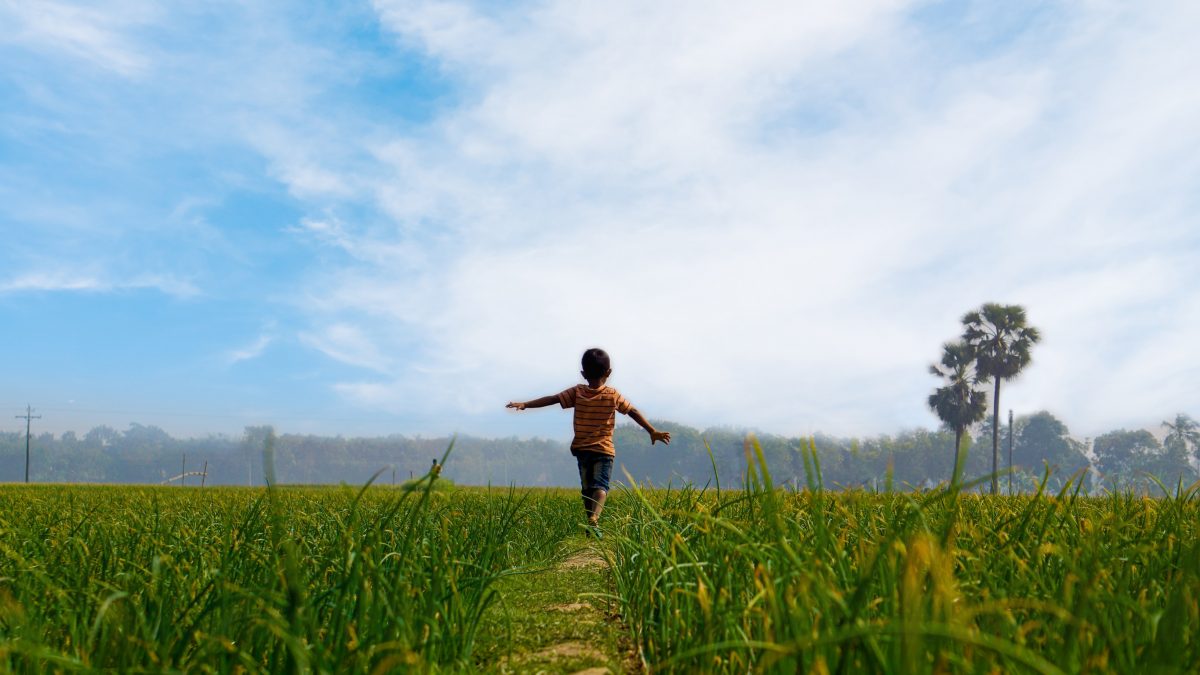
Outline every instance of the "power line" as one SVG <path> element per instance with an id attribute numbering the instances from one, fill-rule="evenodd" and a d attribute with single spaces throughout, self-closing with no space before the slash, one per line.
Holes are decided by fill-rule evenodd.
<path id="1" fill-rule="evenodd" d="M 24 418 L 27 423 L 26 446 L 25 469 L 25 483 L 29 483 L 30 451 L 30 427 L 32 419 L 41 419 L 42 415 L 32 415 L 33 410 L 28 403 L 26 414 L 14 416 L 18 419 Z"/>

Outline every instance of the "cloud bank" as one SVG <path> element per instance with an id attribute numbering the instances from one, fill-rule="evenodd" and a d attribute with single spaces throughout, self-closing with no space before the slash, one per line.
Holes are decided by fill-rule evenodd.
<path id="1" fill-rule="evenodd" d="M 1023 304 L 1046 337 L 1031 368 L 1005 399 L 1019 409 L 1051 408 L 1078 426 L 1133 424 L 1178 409 L 1196 409 L 1196 361 L 1185 337 L 1200 329 L 1196 267 L 1200 89 L 1183 86 L 1199 54 L 1185 27 L 1200 17 L 1187 2 L 1132 8 L 1100 3 L 1058 7 L 1017 20 L 977 4 L 958 10 L 902 2 L 763 3 L 748 11 L 723 4 L 547 3 L 502 10 L 462 3 L 376 1 L 381 24 L 406 48 L 419 50 L 463 87 L 462 102 L 413 133 L 385 134 L 362 146 L 371 170 L 348 180 L 386 216 L 386 225 L 342 222 L 326 242 L 350 253 L 350 262 L 322 273 L 308 305 L 315 323 L 333 324 L 329 355 L 371 370 L 339 390 L 373 406 L 483 414 L 506 400 L 570 383 L 583 348 L 601 344 L 613 353 L 617 384 L 651 414 L 700 424 L 743 423 L 783 431 L 876 432 L 934 422 L 922 403 L 933 384 L 921 375 L 964 312 L 987 300 Z"/>
<path id="2" fill-rule="evenodd" d="M 1045 337 L 1027 374 L 1005 390 L 1004 408 L 1053 410 L 1081 433 L 1148 424 L 1181 410 L 1200 414 L 1200 366 L 1191 343 L 1200 329 L 1200 88 L 1191 85 L 1200 50 L 1191 33 L 1200 16 L 1195 2 L 939 3 L 887 0 L 842 2 L 518 3 L 378 0 L 306 23 L 280 4 L 192 12 L 185 23 L 134 4 L 100 15 L 49 4 L 38 12 L 7 6 L 22 27 L 13 40 L 155 90 L 149 101 L 183 101 L 149 137 L 219 168 L 219 185 L 282 184 L 294 214 L 261 244 L 203 213 L 204 191 L 168 209 L 169 238 L 158 225 L 127 226 L 122 240 L 150 241 L 173 262 L 143 278 L 172 280 L 168 292 L 222 298 L 223 259 L 244 267 L 281 249 L 306 251 L 280 284 L 267 264 L 243 288 L 262 288 L 258 302 L 281 320 L 278 341 L 248 336 L 227 360 L 246 362 L 285 342 L 344 367 L 327 387 L 349 404 L 433 421 L 428 429 L 518 429 L 501 411 L 504 401 L 550 393 L 573 383 L 583 349 L 602 345 L 614 356 L 614 384 L 649 415 L 698 425 L 737 424 L 784 432 L 877 433 L 936 422 L 923 403 L 935 383 L 925 372 L 966 311 L 988 301 L 1022 304 Z M 121 288 L 137 269 L 111 248 L 97 268 L 106 288 Z M 222 49 L 170 40 L 198 22 Z M 80 290 L 100 277 L 59 275 L 39 283 Z M 46 217 L 62 232 L 77 217 L 65 210 Z M 0 287 L 10 293 L 40 279 L 30 273 Z"/>

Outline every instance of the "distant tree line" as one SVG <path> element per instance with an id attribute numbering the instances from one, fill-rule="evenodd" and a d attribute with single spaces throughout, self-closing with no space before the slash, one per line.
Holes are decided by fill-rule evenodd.
<path id="1" fill-rule="evenodd" d="M 1200 478 L 1189 459 L 1200 461 L 1200 433 L 1194 419 L 1181 413 L 1167 426 L 1169 433 L 1161 443 L 1148 431 L 1114 430 L 1091 441 L 1094 453 L 1088 453 L 1088 442 L 1072 438 L 1066 424 L 1047 411 L 1016 418 L 1012 429 L 1014 492 L 1033 492 L 1049 469 L 1048 489 L 1057 490 L 1075 476 L 1087 492 L 1127 490 L 1150 494 L 1161 493 L 1158 481 L 1171 490 L 1181 482 L 1186 487 Z M 955 430 L 946 428 L 936 431 L 922 429 L 860 439 L 816 435 L 812 439 L 817 449 L 823 483 L 826 488 L 861 487 L 871 489 L 925 487 L 945 483 L 953 470 Z M 745 469 L 744 430 L 709 429 L 702 432 L 683 426 L 655 423 L 673 434 L 670 450 L 650 446 L 645 433 L 633 426 L 619 427 L 615 438 L 619 462 L 636 480 L 705 483 L 711 479 L 714 460 L 724 487 L 737 487 Z M 776 483 L 789 483 L 798 488 L 806 485 L 807 475 L 800 447 L 807 440 L 759 433 L 758 438 Z M 992 427 L 986 420 L 974 436 L 964 435 L 965 463 L 962 469 L 964 483 L 991 476 Z M 1003 424 L 997 435 L 1002 445 L 1008 447 L 1010 428 Z M 712 451 L 711 461 L 705 442 Z"/>
<path id="2" fill-rule="evenodd" d="M 180 474 L 185 453 L 189 472 L 208 464 L 207 485 L 264 485 L 262 448 L 268 427 L 248 427 L 241 437 L 174 438 L 158 427 L 134 424 L 122 432 L 103 425 L 80 436 L 70 431 L 59 436 L 46 433 L 34 436 L 31 479 L 36 482 L 155 483 Z M 1163 442 L 1146 430 L 1114 430 L 1087 442 L 1072 437 L 1066 425 L 1047 411 L 1017 418 L 1013 426 L 1014 490 L 1033 491 L 1047 466 L 1052 470 L 1049 489 L 1056 489 L 1078 473 L 1089 493 L 1103 489 L 1158 493 L 1157 480 L 1169 487 L 1198 480 L 1190 459 L 1200 460 L 1200 429 L 1191 417 L 1181 414 L 1168 424 Z M 776 483 L 803 488 L 808 480 L 800 446 L 811 441 L 816 445 L 823 485 L 828 488 L 863 487 L 870 489 L 927 487 L 946 481 L 953 471 L 955 430 L 949 427 L 934 431 L 921 429 L 865 438 L 842 438 L 819 434 L 811 439 L 757 434 Z M 376 481 L 384 485 L 423 475 L 450 444 L 450 439 L 401 436 L 354 438 L 281 434 L 275 438 L 273 460 L 277 482 L 299 484 L 362 484 L 382 470 Z M 703 430 L 656 420 L 656 426 L 673 434 L 670 447 L 651 446 L 645 432 L 633 425 L 618 426 L 614 439 L 619 457 L 614 479 L 662 484 L 713 484 L 714 462 L 723 487 L 739 487 L 746 464 L 744 429 L 714 428 Z M 576 467 L 564 442 L 541 439 L 459 437 L 442 474 L 462 485 L 577 486 Z M 963 435 L 966 459 L 961 470 L 965 481 L 990 475 L 992 429 L 990 418 Z M 24 471 L 24 433 L 0 432 L 0 482 L 20 482 Z M 1004 424 L 995 433 L 1002 447 L 1008 447 L 1009 426 Z M 199 485 L 199 477 L 189 477 L 188 485 Z"/>
<path id="3" fill-rule="evenodd" d="M 929 370 L 943 382 L 926 400 L 929 406 L 955 438 L 948 452 L 954 460 L 946 479 L 957 479 L 962 469 L 957 460 L 969 451 L 963 443 L 968 430 L 981 422 L 982 437 L 991 439 L 991 472 L 986 471 L 993 495 L 1000 490 L 1000 448 L 1007 445 L 1013 452 L 1011 464 L 1021 470 L 1011 472 L 1007 482 L 1013 490 L 1028 491 L 1034 484 L 1037 463 L 1057 470 L 1056 483 L 1078 474 L 1079 482 L 1090 488 L 1131 489 L 1146 492 L 1194 482 L 1198 474 L 1190 462 L 1193 457 L 1200 462 L 1200 429 L 1191 417 L 1179 413 L 1173 422 L 1162 422 L 1168 431 L 1163 443 L 1147 430 L 1116 430 L 1095 438 L 1089 454 L 1086 444 L 1070 437 L 1067 426 L 1046 411 L 1015 421 L 1007 431 L 1000 425 L 1000 383 L 1014 379 L 1031 363 L 1031 350 L 1042 338 L 1037 328 L 1029 325 L 1023 306 L 986 303 L 977 310 L 968 312 L 962 317 L 963 334 L 956 340 L 943 345 L 940 359 Z M 979 453 L 971 453 L 964 480 L 979 472 Z M 991 419 L 985 419 L 989 401 L 982 386 L 992 384 Z"/>
<path id="4" fill-rule="evenodd" d="M 241 438 L 222 435 L 177 440 L 156 426 L 134 424 L 122 432 L 107 426 L 96 427 L 82 436 L 69 431 L 57 437 L 48 433 L 33 436 L 32 482 L 158 483 L 180 474 L 186 454 L 188 471 L 201 470 L 207 461 L 206 485 L 264 485 L 263 448 L 268 426 L 247 427 Z M 381 470 L 376 482 L 387 484 L 421 476 L 430 469 L 432 458 L 441 459 L 452 439 L 394 435 L 369 438 L 332 437 L 284 433 L 274 438 L 273 464 L 278 483 L 307 484 L 363 484 Z M 564 485 L 575 479 L 575 470 L 561 442 L 538 439 L 488 439 L 458 437 L 444 475 L 463 484 L 481 484 Z M 0 482 L 19 482 L 24 478 L 24 432 L 4 432 L 0 434 Z M 188 477 L 187 485 L 200 485 L 200 477 Z"/>

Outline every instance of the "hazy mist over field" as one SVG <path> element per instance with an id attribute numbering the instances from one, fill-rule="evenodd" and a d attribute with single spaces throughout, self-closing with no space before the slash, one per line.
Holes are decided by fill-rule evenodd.
<path id="1" fill-rule="evenodd" d="M 1117 429 L 1152 427 L 1180 412 L 1200 413 L 1200 358 L 1200 87 L 1195 87 L 1200 7 L 1196 2 L 760 2 L 515 2 L 205 3 L 197 6 L 116 0 L 98 3 L 0 1 L 0 347 L 7 359 L 0 381 L 1 432 L 25 430 L 15 415 L 35 406 L 35 433 L 148 424 L 177 436 L 242 435 L 245 426 L 267 424 L 294 434 L 568 437 L 571 420 L 562 411 L 505 412 L 504 402 L 555 393 L 577 382 L 579 354 L 597 344 L 613 354 L 613 384 L 647 415 L 696 427 L 749 426 L 792 437 L 818 432 L 859 438 L 939 425 L 925 403 L 936 382 L 925 372 L 966 311 L 988 301 L 1021 304 L 1043 335 L 1030 367 L 1006 387 L 1002 406 L 1025 416 L 1048 409 L 1082 439 Z"/>

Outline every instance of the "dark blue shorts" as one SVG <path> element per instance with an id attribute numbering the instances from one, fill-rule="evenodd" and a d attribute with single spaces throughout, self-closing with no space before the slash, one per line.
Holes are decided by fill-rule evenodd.
<path id="1" fill-rule="evenodd" d="M 592 490 L 599 489 L 608 492 L 614 460 L 612 456 L 600 453 L 587 451 L 581 451 L 576 455 L 581 485 L 581 491 L 586 497 Z"/>

